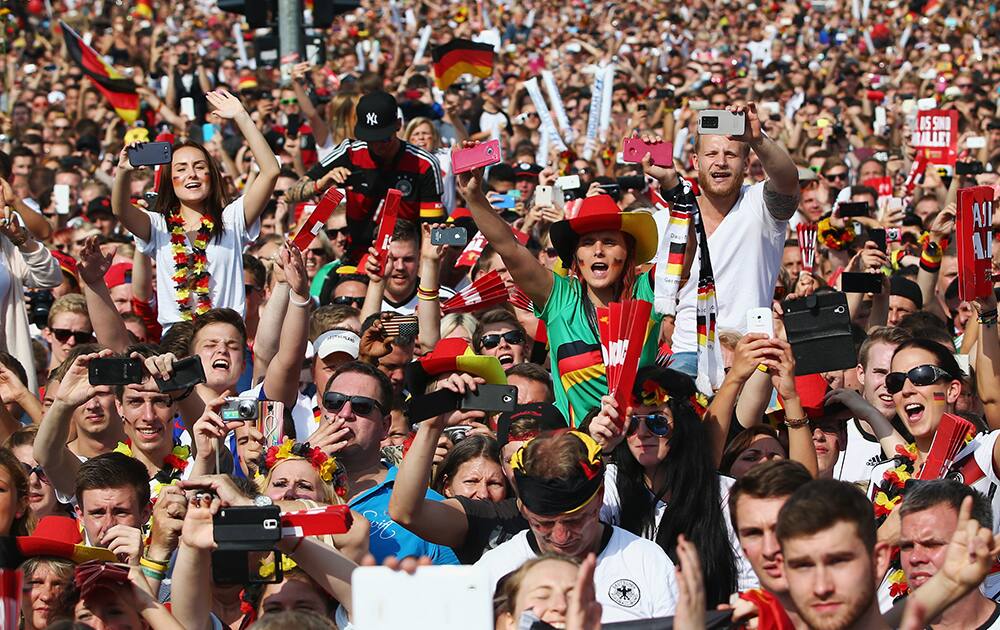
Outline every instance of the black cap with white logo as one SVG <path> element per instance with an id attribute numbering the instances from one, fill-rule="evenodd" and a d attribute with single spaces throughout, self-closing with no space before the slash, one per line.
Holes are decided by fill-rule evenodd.
<path id="1" fill-rule="evenodd" d="M 394 97 L 383 91 L 376 91 L 362 97 L 359 101 L 356 108 L 357 121 L 355 127 L 355 137 L 366 142 L 377 142 L 389 139 L 397 130 L 398 106 Z"/>

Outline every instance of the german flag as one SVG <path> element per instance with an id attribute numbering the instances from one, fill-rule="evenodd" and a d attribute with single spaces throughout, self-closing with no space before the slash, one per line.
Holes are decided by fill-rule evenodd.
<path id="1" fill-rule="evenodd" d="M 74 30 L 64 22 L 60 21 L 65 43 L 70 57 L 92 81 L 97 89 L 105 96 L 120 117 L 128 123 L 132 123 L 138 118 L 140 102 L 135 83 L 106 63 L 95 50 L 88 46 Z"/>
<path id="2" fill-rule="evenodd" d="M 477 43 L 470 40 L 456 38 L 445 44 L 434 49 L 432 55 L 436 83 L 439 89 L 445 89 L 455 82 L 460 75 L 471 74 L 480 78 L 487 78 L 492 74 L 495 56 L 493 45 L 482 43 Z"/>

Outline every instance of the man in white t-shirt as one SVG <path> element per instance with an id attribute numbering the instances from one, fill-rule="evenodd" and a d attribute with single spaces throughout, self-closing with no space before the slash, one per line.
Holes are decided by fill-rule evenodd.
<path id="1" fill-rule="evenodd" d="M 700 193 L 697 199 L 701 218 L 707 235 L 718 305 L 717 330 L 746 330 L 746 314 L 749 309 L 771 306 L 789 220 L 797 209 L 800 191 L 797 168 L 785 149 L 762 132 L 755 103 L 742 107 L 730 107 L 731 111 L 745 115 L 747 131 L 741 136 L 700 135 L 696 138 L 694 159 Z M 698 374 L 696 317 L 697 283 L 701 262 L 700 250 L 691 266 L 690 280 L 679 291 L 674 334 L 672 341 L 673 356 L 671 366 L 694 377 Z M 676 173 L 671 169 L 653 166 L 646 169 L 648 174 L 659 180 L 664 198 L 669 201 L 678 182 Z M 751 186 L 743 184 L 751 150 L 757 155 L 768 177 L 766 181 Z M 718 374 L 712 376 L 721 383 L 722 369 L 721 345 L 716 344 Z"/>
<path id="2" fill-rule="evenodd" d="M 555 552 L 583 559 L 592 553 L 596 555 L 597 563 L 594 576 L 596 599 L 602 606 L 602 623 L 665 617 L 673 614 L 677 604 L 677 588 L 673 564 L 656 542 L 638 537 L 625 530 L 601 522 L 598 517 L 603 503 L 604 469 L 600 446 L 587 435 L 572 430 L 542 435 L 530 441 L 515 453 L 511 460 L 519 496 L 519 506 L 530 528 L 484 554 L 476 565 L 486 571 L 494 585 L 528 560 L 544 553 Z"/>

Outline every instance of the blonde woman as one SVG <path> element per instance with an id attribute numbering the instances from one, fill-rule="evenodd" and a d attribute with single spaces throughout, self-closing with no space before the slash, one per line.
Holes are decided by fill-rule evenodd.
<path id="1" fill-rule="evenodd" d="M 403 131 L 403 140 L 408 142 L 434 155 L 437 159 L 440 167 L 444 188 L 442 198 L 442 202 L 449 215 L 455 207 L 456 201 L 454 179 L 449 150 L 443 147 L 440 133 L 431 119 L 424 117 L 416 117 L 409 121 Z"/>

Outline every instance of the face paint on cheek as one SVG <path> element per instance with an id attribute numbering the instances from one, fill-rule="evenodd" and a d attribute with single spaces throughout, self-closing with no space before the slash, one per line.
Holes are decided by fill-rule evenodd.
<path id="1" fill-rule="evenodd" d="M 947 399 L 945 394 L 940 392 L 934 392 L 933 395 L 933 400 L 936 402 L 946 403 Z"/>

